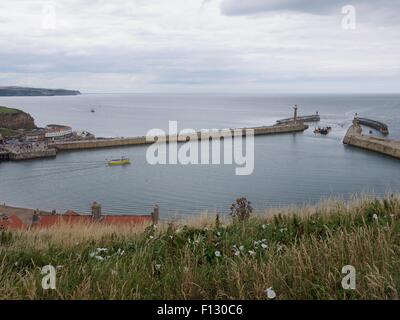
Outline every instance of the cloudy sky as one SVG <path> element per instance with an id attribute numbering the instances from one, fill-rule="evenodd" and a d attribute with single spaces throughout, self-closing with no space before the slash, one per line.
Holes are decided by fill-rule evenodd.
<path id="1" fill-rule="evenodd" d="M 201 92 L 297 93 L 400 92 L 400 0 L 329 0 L 90 0 L 61 0 L 47 1 L 25 0 L 0 0 L 0 86 L 13 85 L 78 89 L 84 92 Z M 346 4 L 355 7 L 355 21 L 351 11 L 341 11 Z"/>

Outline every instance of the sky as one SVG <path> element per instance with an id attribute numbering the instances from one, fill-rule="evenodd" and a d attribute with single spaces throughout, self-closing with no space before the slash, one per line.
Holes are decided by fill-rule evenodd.
<path id="1" fill-rule="evenodd" d="M 61 0 L 47 1 L 25 0 L 0 0 L 0 87 L 9 85 L 74 89 L 89 93 L 103 92 L 190 93 L 400 93 L 400 0 L 394 0 L 245 0 Z"/>

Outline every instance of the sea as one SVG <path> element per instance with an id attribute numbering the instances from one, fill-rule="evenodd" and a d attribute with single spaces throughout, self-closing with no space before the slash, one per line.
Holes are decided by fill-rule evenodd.
<path id="1" fill-rule="evenodd" d="M 89 214 L 91 202 L 96 201 L 101 204 L 104 212 L 110 214 L 149 214 L 155 204 L 159 204 L 161 217 L 174 217 L 212 213 L 227 214 L 232 203 L 239 197 L 246 197 L 257 212 L 270 208 L 297 205 L 311 205 L 329 198 L 348 199 L 354 196 L 368 194 L 379 196 L 400 191 L 400 160 L 372 152 L 344 145 L 342 140 L 356 113 L 388 124 L 390 132 L 388 138 L 400 140 L 400 95 L 374 94 L 319 95 L 237 94 L 146 94 L 110 93 L 105 94 L 84 94 L 77 96 L 39 97 L 0 97 L 0 105 L 22 109 L 34 117 L 37 125 L 43 127 L 49 124 L 62 124 L 72 126 L 74 130 L 86 130 L 100 137 L 120 137 L 143 136 L 153 129 L 168 130 L 170 121 L 177 121 L 179 131 L 188 128 L 196 130 L 249 127 L 275 124 L 276 120 L 293 116 L 293 105 L 298 104 L 300 115 L 314 114 L 317 110 L 322 118 L 320 123 L 310 124 L 310 128 L 303 133 L 262 136 L 254 137 L 254 169 L 251 175 L 235 175 L 236 164 L 150 164 L 147 159 L 148 146 L 136 146 L 60 153 L 53 159 L 0 163 L 0 202 L 15 206 L 63 212 L 69 209 Z M 126 155 L 132 160 L 132 165 L 109 167 L 105 160 Z M 316 126 L 332 126 L 331 132 L 327 136 L 315 135 L 313 131 Z M 366 127 L 363 132 L 370 134 Z M 380 136 L 375 130 L 372 134 Z"/>

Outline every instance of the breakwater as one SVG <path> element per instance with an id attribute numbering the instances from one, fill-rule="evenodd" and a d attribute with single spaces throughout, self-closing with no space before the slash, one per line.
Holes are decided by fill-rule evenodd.
<path id="1" fill-rule="evenodd" d="M 298 121 L 307 122 L 319 122 L 320 120 L 320 116 L 318 113 L 314 115 L 303 116 L 299 116 L 295 119 Z M 296 120 L 293 118 L 287 118 L 285 119 L 277 120 L 277 123 L 278 125 L 287 124 L 294 122 Z"/>
<path id="2" fill-rule="evenodd" d="M 391 140 L 377 137 L 367 136 L 363 135 L 361 126 L 357 124 L 353 124 L 348 130 L 344 138 L 343 143 L 349 145 L 368 150 L 376 152 L 390 156 L 400 159 L 400 141 Z"/>
<path id="3" fill-rule="evenodd" d="M 245 135 L 247 131 L 252 130 L 255 135 L 265 135 L 291 133 L 302 132 L 308 128 L 308 126 L 301 122 L 295 123 L 285 125 L 265 126 L 245 128 L 208 131 L 203 131 L 185 135 L 175 136 L 153 137 L 148 137 L 144 136 L 127 138 L 108 138 L 76 141 L 60 142 L 56 142 L 49 145 L 59 151 L 66 151 L 92 149 L 103 148 L 108 148 L 125 146 L 144 145 L 151 144 L 157 141 L 160 142 L 164 141 L 169 142 L 182 142 L 190 140 L 196 140 L 212 138 L 222 138 L 230 135 L 234 132 L 235 135 Z"/>
<path id="4" fill-rule="evenodd" d="M 385 124 L 381 122 L 375 120 L 364 118 L 359 117 L 357 119 L 359 123 L 359 124 L 367 126 L 379 131 L 383 134 L 388 135 L 389 133 L 388 126 Z"/>

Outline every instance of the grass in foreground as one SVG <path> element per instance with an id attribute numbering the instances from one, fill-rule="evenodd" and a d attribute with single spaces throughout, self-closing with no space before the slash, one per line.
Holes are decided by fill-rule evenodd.
<path id="1" fill-rule="evenodd" d="M 0 299 L 267 299 L 265 290 L 271 286 L 276 293 L 276 299 L 399 299 L 400 284 L 400 197 L 391 195 L 382 201 L 369 198 L 357 199 L 349 203 L 341 201 L 327 201 L 315 207 L 276 210 L 254 217 L 243 223 L 215 223 L 212 218 L 189 222 L 185 225 L 173 224 L 145 228 L 88 226 L 72 227 L 64 225 L 50 229 L 25 232 L 0 232 Z M 56 290 L 42 290 L 40 269 L 49 263 L 57 268 Z M 345 265 L 353 265 L 356 270 L 356 290 L 344 290 L 340 284 L 344 275 L 340 272 Z"/>

